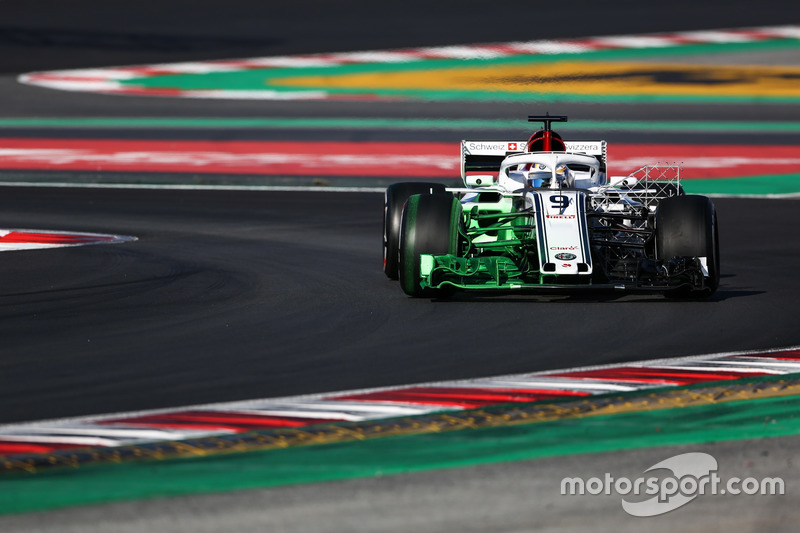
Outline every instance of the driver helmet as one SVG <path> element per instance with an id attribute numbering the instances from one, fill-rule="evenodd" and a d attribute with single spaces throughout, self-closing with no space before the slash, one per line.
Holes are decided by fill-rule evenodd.
<path id="1" fill-rule="evenodd" d="M 570 169 L 565 164 L 561 164 L 556 167 L 556 179 L 560 181 L 567 186 L 572 186 L 574 181 L 574 177 Z"/>

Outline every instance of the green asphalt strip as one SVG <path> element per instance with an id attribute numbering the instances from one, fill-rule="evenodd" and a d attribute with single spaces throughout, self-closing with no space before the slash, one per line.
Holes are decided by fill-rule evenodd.
<path id="1" fill-rule="evenodd" d="M 800 174 L 783 174 L 725 179 L 686 179 L 681 182 L 687 194 L 696 194 L 714 196 L 767 197 L 795 197 L 800 195 Z"/>
<path id="2" fill-rule="evenodd" d="M 3 129 L 24 128 L 81 129 L 88 128 L 127 129 L 253 129 L 268 128 L 291 129 L 323 129 L 444 130 L 497 130 L 514 131 L 525 129 L 525 124 L 516 119 L 436 119 L 414 118 L 172 118 L 150 117 L 105 117 L 101 118 L 0 118 L 0 135 Z M 725 133 L 746 131 L 750 133 L 785 133 L 800 132 L 800 122 L 778 121 L 633 121 L 607 120 L 581 120 L 573 124 L 567 123 L 560 127 L 565 130 L 599 131 L 686 132 L 700 133 L 707 132 Z"/>
<path id="3" fill-rule="evenodd" d="M 778 380 L 769 377 L 732 384 L 701 384 L 707 388 L 688 387 L 613 397 L 613 403 L 599 397 L 562 403 L 560 409 L 569 411 L 569 406 L 590 403 L 611 408 L 612 414 L 592 414 L 591 407 L 581 415 L 535 422 L 517 423 L 441 431 L 253 451 L 169 459 L 85 465 L 78 468 L 51 468 L 34 474 L 18 473 L 0 475 L 0 515 L 130 500 L 149 499 L 371 477 L 587 453 L 596 453 L 652 447 L 800 435 L 800 378 L 782 375 Z M 518 406 L 508 405 L 483 409 L 499 415 Z M 470 411 L 438 415 L 462 418 L 461 422 L 470 422 Z M 597 413 L 610 412 L 599 407 Z"/>

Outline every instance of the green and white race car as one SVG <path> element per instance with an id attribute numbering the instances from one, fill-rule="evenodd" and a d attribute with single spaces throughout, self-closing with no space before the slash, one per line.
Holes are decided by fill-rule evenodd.
<path id="1" fill-rule="evenodd" d="M 531 116 L 528 120 L 544 124 L 528 141 L 461 141 L 463 187 L 455 188 L 423 182 L 395 183 L 386 190 L 384 208 L 384 273 L 391 279 L 399 279 L 403 292 L 414 297 L 444 297 L 456 291 L 516 292 L 600 289 L 659 292 L 677 298 L 703 298 L 712 295 L 719 285 L 720 273 L 717 215 L 713 202 L 705 196 L 685 195 L 680 183 L 680 167 L 673 165 L 646 166 L 627 176 L 607 178 L 606 141 L 565 141 L 552 128 L 552 122 L 565 122 L 566 116 Z"/>

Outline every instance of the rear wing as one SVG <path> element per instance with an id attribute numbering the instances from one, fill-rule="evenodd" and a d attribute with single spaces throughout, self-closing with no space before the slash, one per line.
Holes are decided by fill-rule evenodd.
<path id="1" fill-rule="evenodd" d="M 526 152 L 527 140 L 519 141 L 472 141 L 462 140 L 461 145 L 461 179 L 466 181 L 467 173 L 487 173 L 499 171 L 502 161 L 509 155 Z M 605 173 L 607 160 L 606 147 L 606 141 L 564 141 L 567 152 L 579 153 L 596 157 L 600 163 L 600 171 Z"/>

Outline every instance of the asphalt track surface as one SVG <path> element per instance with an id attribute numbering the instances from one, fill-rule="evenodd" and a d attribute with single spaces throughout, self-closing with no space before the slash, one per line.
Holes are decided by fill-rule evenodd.
<path id="1" fill-rule="evenodd" d="M 674 302 L 655 297 L 621 295 L 493 298 L 459 297 L 449 301 L 410 300 L 380 272 L 381 195 L 373 193 L 314 193 L 3 188 L 0 194 L 0 227 L 102 232 L 135 236 L 140 240 L 125 244 L 3 254 L 0 264 L 0 339 L 0 422 L 4 422 L 481 376 L 733 350 L 800 345 L 795 309 L 800 290 L 795 276 L 800 260 L 796 239 L 797 200 L 715 199 L 720 218 L 723 279 L 716 295 L 706 302 Z M 123 7 L 102 1 L 9 6 L 0 31 L 4 51 L 0 72 L 0 117 L 138 116 L 416 116 L 494 118 L 523 117 L 532 110 L 520 104 L 406 104 L 206 102 L 64 93 L 16 85 L 14 74 L 32 70 L 284 54 L 750 26 L 788 23 L 797 10 L 794 3 L 677 2 L 656 6 L 621 1 L 616 3 L 582 2 L 548 8 L 553 20 L 582 11 L 571 23 L 545 24 L 535 6 L 507 5 L 516 15 L 511 23 L 496 5 L 483 2 L 378 4 L 351 2 L 349 11 L 329 2 L 293 2 L 284 7 L 253 2 L 231 2 L 223 12 L 212 2 L 144 2 Z M 797 119 L 798 111 L 790 106 L 671 105 L 571 105 L 548 110 L 592 118 Z M 529 511 L 514 517 L 514 505 L 498 511 L 478 505 L 490 520 L 486 529 L 525 530 Z M 425 477 L 381 486 L 392 502 L 427 482 Z M 488 475 L 478 472 L 429 475 L 452 487 Z M 480 492 L 515 489 L 500 482 L 452 497 L 481 502 Z M 330 499 L 340 485 L 285 497 Z M 344 486 L 357 498 L 375 492 L 367 480 Z M 346 505 L 330 525 L 329 530 L 347 530 Z M 438 530 L 455 530 L 471 518 L 467 512 Z M 572 505 L 559 499 L 550 510 L 569 515 Z M 350 138 L 377 139 L 385 133 L 359 131 Z M 461 139 L 463 132 L 439 133 L 434 140 Z M 225 131 L 210 134 L 220 139 L 253 133 Z M 589 458 L 568 471 L 594 468 Z M 189 500 L 179 516 L 189 516 L 196 500 Z M 240 504 L 251 509 L 264 505 L 256 499 Z M 323 516 L 313 529 L 326 530 Z M 656 462 L 645 455 L 640 467 Z"/>
<path id="2" fill-rule="evenodd" d="M 139 237 L 135 243 L 5 253 L 0 268 L 5 284 L 0 329 L 6 354 L 0 379 L 4 422 L 453 379 L 723 351 L 800 344 L 791 316 L 799 295 L 792 268 L 774 269 L 775 262 L 798 265 L 798 253 L 787 248 L 796 228 L 780 222 L 796 215 L 796 201 L 717 199 L 723 255 L 723 284 L 711 301 L 673 302 L 658 296 L 624 296 L 616 293 L 543 297 L 459 297 L 444 301 L 408 299 L 380 270 L 382 194 L 371 193 L 232 192 L 10 188 L 0 198 L 3 226 L 106 232 Z"/>

